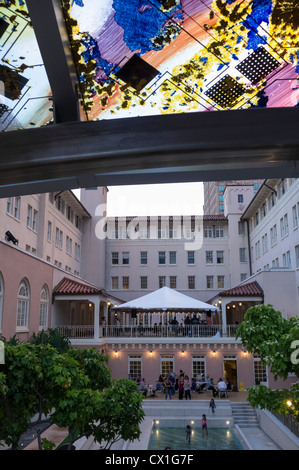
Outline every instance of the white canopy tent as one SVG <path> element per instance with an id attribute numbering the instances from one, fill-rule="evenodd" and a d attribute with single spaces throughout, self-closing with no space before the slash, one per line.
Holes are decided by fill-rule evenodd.
<path id="1" fill-rule="evenodd" d="M 168 311 L 172 312 L 179 311 L 189 312 L 210 311 L 219 311 L 218 307 L 203 302 L 194 298 L 188 296 L 166 286 L 153 292 L 138 298 L 112 308 L 113 310 L 122 311 L 134 310 L 141 311 Z"/>
<path id="2" fill-rule="evenodd" d="M 195 316 L 199 317 L 203 314 L 205 320 L 206 314 L 211 317 L 211 314 L 220 311 L 217 307 L 188 296 L 166 286 L 153 292 L 114 307 L 112 309 L 117 316 L 117 312 L 122 313 L 126 316 L 122 320 L 122 324 L 128 324 L 130 320 L 126 315 L 127 311 L 131 313 L 130 316 L 137 325 L 152 326 L 156 324 L 167 325 L 175 316 L 178 321 L 184 321 L 186 317 Z"/>

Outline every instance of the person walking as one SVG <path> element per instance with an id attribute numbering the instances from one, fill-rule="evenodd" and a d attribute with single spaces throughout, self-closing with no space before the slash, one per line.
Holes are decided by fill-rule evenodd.
<path id="1" fill-rule="evenodd" d="M 186 401 L 189 398 L 191 401 L 191 385 L 190 383 L 189 378 L 186 374 L 185 376 L 184 383 L 184 388 Z"/>
<path id="2" fill-rule="evenodd" d="M 188 425 L 186 427 L 186 442 L 190 444 L 191 438 L 191 427 L 192 426 Z"/>
<path id="3" fill-rule="evenodd" d="M 209 408 L 211 408 L 213 414 L 215 411 L 216 405 L 214 400 L 213 397 L 210 401 Z"/>
<path id="4" fill-rule="evenodd" d="M 204 436 L 204 432 L 206 432 L 206 435 L 208 435 L 208 431 L 207 424 L 206 416 L 204 413 L 202 416 L 202 436 Z"/>

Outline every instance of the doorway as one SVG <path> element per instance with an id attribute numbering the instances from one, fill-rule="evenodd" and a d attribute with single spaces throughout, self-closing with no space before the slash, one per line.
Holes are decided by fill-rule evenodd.
<path id="1" fill-rule="evenodd" d="M 237 361 L 236 357 L 224 357 L 224 361 L 223 365 L 224 371 L 224 378 L 225 382 L 229 381 L 231 385 L 231 389 L 235 391 L 238 390 L 237 366 Z"/>

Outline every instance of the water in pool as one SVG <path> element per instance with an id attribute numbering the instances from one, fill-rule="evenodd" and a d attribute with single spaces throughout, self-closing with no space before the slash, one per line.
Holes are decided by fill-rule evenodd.
<path id="1" fill-rule="evenodd" d="M 224 428 L 209 428 L 208 435 L 202 435 L 202 431 L 201 428 L 192 428 L 190 438 L 190 444 L 186 439 L 186 433 L 185 428 L 169 427 L 154 427 L 151 434 L 149 450 L 163 450 L 167 447 L 169 447 L 173 450 L 242 450 L 242 447 L 233 430 Z"/>

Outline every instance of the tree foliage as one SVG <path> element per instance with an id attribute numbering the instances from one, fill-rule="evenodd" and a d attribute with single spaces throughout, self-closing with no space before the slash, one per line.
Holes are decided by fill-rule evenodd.
<path id="1" fill-rule="evenodd" d="M 136 385 L 127 380 L 116 381 L 112 379 L 108 364 L 108 357 L 100 353 L 95 348 L 85 349 L 69 349 L 62 353 L 48 344 L 34 344 L 34 342 L 19 344 L 12 344 L 5 342 L 5 364 L 1 365 L 0 374 L 0 441 L 4 442 L 13 449 L 18 449 L 18 444 L 21 437 L 27 430 L 46 421 L 68 429 L 70 446 L 78 437 L 87 436 L 95 433 L 95 437 L 105 441 L 105 446 L 109 446 L 119 438 L 132 439 L 139 437 L 139 424 L 143 418 L 143 411 L 141 405 L 142 399 Z M 51 443 L 42 439 L 38 434 L 39 448 L 51 449 Z"/>
<path id="2" fill-rule="evenodd" d="M 275 310 L 272 305 L 267 305 L 259 304 L 248 309 L 241 324 L 236 333 L 236 338 L 241 338 L 242 344 L 250 353 L 259 355 L 264 365 L 268 366 L 276 381 L 279 377 L 285 380 L 290 373 L 299 377 L 299 317 L 293 317 L 289 319 L 283 318 L 281 312 Z M 249 388 L 248 399 L 253 406 L 260 406 L 269 410 L 273 410 L 279 413 L 291 413 L 299 422 L 299 387 L 297 383 L 290 388 L 292 389 L 271 390 L 270 388 L 260 385 Z"/>

